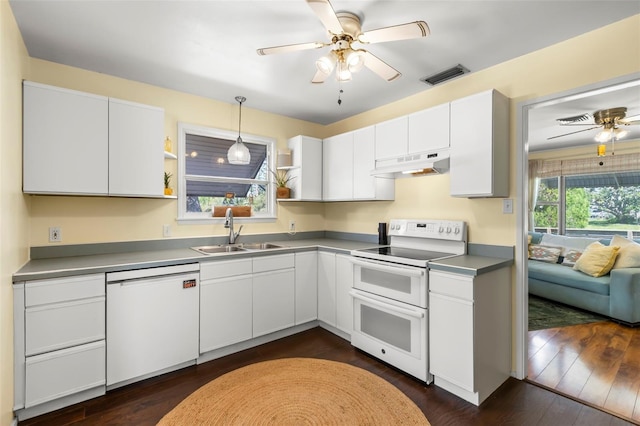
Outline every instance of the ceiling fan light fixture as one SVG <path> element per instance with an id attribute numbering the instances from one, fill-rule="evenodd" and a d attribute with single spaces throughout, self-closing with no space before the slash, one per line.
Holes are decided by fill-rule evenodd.
<path id="1" fill-rule="evenodd" d="M 354 72 L 358 72 L 364 67 L 365 63 L 365 52 L 362 50 L 355 50 L 349 49 L 345 55 L 345 58 L 349 71 Z"/>
<path id="2" fill-rule="evenodd" d="M 327 55 L 320 57 L 316 62 L 316 68 L 321 72 L 328 75 L 332 72 L 334 68 L 336 63 L 336 57 L 332 52 Z"/>
<path id="3" fill-rule="evenodd" d="M 336 79 L 341 82 L 344 82 L 351 81 L 352 77 L 352 74 L 346 62 L 342 59 L 337 62 L 336 75 Z"/>
<path id="4" fill-rule="evenodd" d="M 236 165 L 247 165 L 250 163 L 251 157 L 249 150 L 242 140 L 241 135 L 241 115 L 242 103 L 246 101 L 246 98 L 242 96 L 238 96 L 234 99 L 239 103 L 239 117 L 238 136 L 235 143 L 230 147 L 227 153 L 227 157 L 229 164 Z"/>

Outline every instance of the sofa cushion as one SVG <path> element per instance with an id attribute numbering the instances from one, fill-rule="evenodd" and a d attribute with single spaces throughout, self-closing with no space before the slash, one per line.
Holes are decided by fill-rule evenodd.
<path id="1" fill-rule="evenodd" d="M 591 243 L 576 262 L 573 269 L 583 272 L 594 277 L 599 277 L 608 274 L 614 265 L 619 248 L 618 246 L 606 246 L 598 242 Z"/>
<path id="2" fill-rule="evenodd" d="M 595 238 L 581 237 L 571 237 L 563 235 L 543 234 L 540 241 L 540 245 L 556 247 L 560 247 L 562 249 L 561 256 L 565 256 L 568 251 L 573 249 L 584 252 L 587 246 L 599 240 Z"/>
<path id="3" fill-rule="evenodd" d="M 613 267 L 614 269 L 627 268 L 636 268 L 640 267 L 640 244 L 636 243 L 633 241 L 617 235 L 612 238 L 610 245 L 620 247 L 616 261 Z"/>
<path id="4" fill-rule="evenodd" d="M 605 295 L 609 295 L 610 274 L 600 277 L 593 277 L 561 265 L 531 260 L 528 263 L 528 276 L 537 280 L 544 281 Z"/>

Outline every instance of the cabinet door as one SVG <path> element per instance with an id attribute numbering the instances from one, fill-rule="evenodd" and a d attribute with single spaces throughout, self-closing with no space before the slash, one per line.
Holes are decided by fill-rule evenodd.
<path id="1" fill-rule="evenodd" d="M 295 274 L 294 269 L 288 269 L 279 271 L 267 272 L 253 275 L 253 336 L 256 337 L 293 326 L 295 322 Z"/>
<path id="2" fill-rule="evenodd" d="M 292 168 L 289 173 L 294 178 L 291 182 L 291 198 L 301 200 L 310 200 L 321 201 L 322 199 L 323 159 L 322 148 L 322 140 L 306 136 L 298 136 L 288 141 L 288 145 L 292 152 Z"/>
<path id="3" fill-rule="evenodd" d="M 164 127 L 164 111 L 159 108 L 113 99 L 109 99 L 109 195 L 121 196 L 162 197 L 163 193 L 164 156 L 162 146 Z"/>
<path id="4" fill-rule="evenodd" d="M 336 271 L 335 254 L 327 252 L 318 252 L 318 319 L 332 326 L 336 327 Z"/>
<path id="5" fill-rule="evenodd" d="M 318 288 L 317 284 L 318 280 L 318 256 L 317 251 L 295 253 L 295 323 L 296 325 L 317 319 L 318 305 Z"/>
<path id="6" fill-rule="evenodd" d="M 104 195 L 108 194 L 108 98 L 29 82 L 23 82 L 23 192 L 30 193 Z"/>
<path id="7" fill-rule="evenodd" d="M 335 256 L 336 264 L 336 326 L 341 330 L 351 335 L 353 328 L 353 301 L 349 293 L 353 286 L 353 265 L 350 259 L 350 256 L 338 254 Z"/>
<path id="8" fill-rule="evenodd" d="M 452 297 L 430 292 L 429 297 L 429 327 L 430 371 L 434 376 L 439 377 L 471 392 L 475 392 L 474 385 L 474 348 L 473 317 L 474 307 L 472 301 Z"/>
<path id="9" fill-rule="evenodd" d="M 408 117 L 404 116 L 395 119 L 380 123 L 375 125 L 375 158 L 376 160 L 401 156 L 406 155 L 408 148 Z"/>
<path id="10" fill-rule="evenodd" d="M 446 103 L 409 115 L 408 120 L 408 153 L 411 154 L 448 148 L 450 143 L 449 120 L 449 112 L 450 104 Z"/>
<path id="11" fill-rule="evenodd" d="M 375 128 L 371 126 L 353 132 L 353 199 L 374 199 L 376 195 L 375 177 L 371 175 L 371 171 L 375 168 Z"/>
<path id="12" fill-rule="evenodd" d="M 450 192 L 452 196 L 477 197 L 491 197 L 508 196 L 509 166 L 508 116 L 509 112 L 508 99 L 494 90 L 491 90 L 451 102 L 450 133 Z"/>
<path id="13" fill-rule="evenodd" d="M 202 281 L 200 291 L 200 343 L 199 350 L 201 354 L 216 349 L 252 338 L 252 329 L 253 325 L 252 316 L 252 275 L 242 275 L 228 278 Z"/>
<path id="14" fill-rule="evenodd" d="M 353 133 L 350 132 L 328 138 L 323 140 L 323 199 L 328 201 L 335 200 L 349 200 L 353 198 Z"/>

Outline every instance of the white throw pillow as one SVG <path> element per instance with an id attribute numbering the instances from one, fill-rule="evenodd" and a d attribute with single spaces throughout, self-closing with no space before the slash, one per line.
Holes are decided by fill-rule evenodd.
<path id="1" fill-rule="evenodd" d="M 610 246 L 616 246 L 620 247 L 613 269 L 628 268 L 640 268 L 640 244 L 638 244 L 633 241 L 617 235 L 615 235 L 610 242 Z"/>

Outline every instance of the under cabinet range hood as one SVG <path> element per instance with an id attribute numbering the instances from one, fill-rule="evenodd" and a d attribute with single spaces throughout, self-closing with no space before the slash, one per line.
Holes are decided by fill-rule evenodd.
<path id="1" fill-rule="evenodd" d="M 388 159 L 376 160 L 376 166 L 371 175 L 382 177 L 392 177 L 396 178 L 403 177 L 422 176 L 426 175 L 446 173 L 449 169 L 449 149 L 444 149 L 408 155 Z"/>

